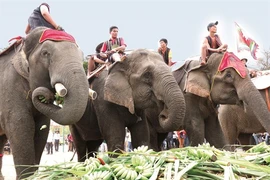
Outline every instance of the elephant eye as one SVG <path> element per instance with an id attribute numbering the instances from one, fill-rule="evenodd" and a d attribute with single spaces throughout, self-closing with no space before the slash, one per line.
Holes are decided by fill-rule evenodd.
<path id="1" fill-rule="evenodd" d="M 226 78 L 231 78 L 233 76 L 229 73 L 227 73 L 226 76 Z"/>
<path id="2" fill-rule="evenodd" d="M 148 71 L 143 74 L 143 78 L 146 83 L 150 83 L 152 78 L 152 76 L 151 72 Z"/>
<path id="3" fill-rule="evenodd" d="M 47 51 L 45 50 L 44 49 L 41 53 L 42 56 L 47 57 L 51 54 Z"/>

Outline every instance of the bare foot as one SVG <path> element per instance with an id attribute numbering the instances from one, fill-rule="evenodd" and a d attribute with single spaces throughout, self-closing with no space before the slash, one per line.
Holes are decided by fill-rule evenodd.
<path id="1" fill-rule="evenodd" d="M 203 60 L 200 65 L 203 66 L 206 64 L 205 60 L 204 62 Z"/>

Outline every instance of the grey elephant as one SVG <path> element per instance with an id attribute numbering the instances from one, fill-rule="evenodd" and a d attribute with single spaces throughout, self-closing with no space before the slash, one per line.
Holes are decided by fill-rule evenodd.
<path id="1" fill-rule="evenodd" d="M 265 132 L 266 130 L 262 123 L 256 116 L 254 111 L 252 107 L 251 108 L 248 104 L 244 106 L 238 105 L 221 105 L 219 108 L 219 112 L 218 117 L 227 142 L 230 144 L 234 144 L 238 140 L 240 144 L 245 145 L 252 144 L 256 143 L 255 142 L 252 137 L 252 133 L 258 133 Z M 269 80 L 270 76 L 268 76 L 253 78 L 252 80 L 253 82 L 260 79 L 263 79 L 262 83 L 257 87 L 255 82 L 254 84 L 260 93 L 265 102 L 263 106 L 268 105 L 268 109 L 270 112 L 269 86 Z M 250 91 L 247 88 L 246 91 Z"/>
<path id="2" fill-rule="evenodd" d="M 148 125 L 144 115 L 144 109 L 157 106 L 160 107 L 159 116 L 159 122 L 162 128 L 167 131 L 171 131 L 182 125 L 185 112 L 185 103 L 183 95 L 172 74 L 169 68 L 164 62 L 161 56 L 156 52 L 142 49 L 138 49 L 129 54 L 124 61 L 115 62 L 108 71 L 104 71 L 95 79 L 91 85 L 92 89 L 97 92 L 98 96 L 95 101 L 89 100 L 87 109 L 82 119 L 78 122 L 70 126 L 76 148 L 79 161 L 83 161 L 88 153 L 96 151 L 104 138 L 107 144 L 109 151 L 120 150 L 124 150 L 125 126 L 130 130 L 132 141 L 132 146 L 135 148 L 141 145 L 149 145 L 149 134 Z"/>
<path id="3" fill-rule="evenodd" d="M 184 94 L 186 105 L 186 115 L 184 119 L 184 126 L 177 128 L 180 129 L 185 129 L 190 141 L 190 145 L 195 146 L 204 142 L 204 138 L 212 145 L 216 146 L 218 148 L 222 148 L 226 143 L 223 132 L 219 123 L 217 111 L 217 104 L 241 104 L 245 106 L 247 105 L 251 108 L 254 109 L 255 115 L 264 128 L 269 132 L 270 128 L 269 124 L 270 120 L 269 112 L 261 95 L 255 87 L 248 76 L 248 73 L 243 64 L 236 56 L 231 53 L 226 52 L 226 54 L 220 53 L 216 53 L 210 56 L 206 65 L 201 67 L 198 60 L 187 61 L 184 65 L 175 71 L 173 73 L 181 89 L 185 92 Z M 154 149 L 160 149 L 159 146 L 163 137 L 164 139 L 164 131 L 160 131 L 158 126 L 156 124 L 152 126 L 151 143 Z M 152 112 L 149 119 L 150 123 L 154 121 L 155 123 L 155 119 Z M 226 64 L 225 60 L 229 60 L 226 65 L 233 65 L 232 67 L 224 68 Z"/>
<path id="4" fill-rule="evenodd" d="M 3 148 L 8 138 L 12 149 L 14 162 L 18 179 L 30 176 L 36 169 L 33 165 L 39 164 L 46 142 L 50 125 L 50 118 L 60 124 L 65 125 L 71 124 L 79 121 L 83 114 L 87 105 L 88 85 L 87 79 L 82 64 L 83 56 L 82 52 L 75 43 L 73 37 L 64 32 L 61 33 L 63 40 L 57 37 L 53 37 L 53 32 L 46 28 L 36 28 L 24 39 L 18 41 L 0 55 L 0 70 L 1 74 L 0 83 L 1 83 L 0 94 L 1 99 L 0 104 L 0 149 L 3 154 Z M 67 91 L 62 108 L 54 104 L 56 90 L 55 85 L 58 83 L 65 87 Z M 0 160 L 2 169 L 2 157 Z M 23 165 L 30 165 L 30 168 Z M 45 99 L 45 103 L 40 101 Z M 53 39 L 57 38 L 57 42 Z"/>

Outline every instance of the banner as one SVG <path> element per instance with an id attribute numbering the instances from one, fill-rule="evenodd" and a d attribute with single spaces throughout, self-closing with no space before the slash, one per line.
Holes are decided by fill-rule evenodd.
<path id="1" fill-rule="evenodd" d="M 256 60 L 257 60 L 256 54 L 259 46 L 254 40 L 248 37 L 243 33 L 243 29 L 235 22 L 235 25 L 237 33 L 237 40 L 236 38 L 237 46 L 237 51 L 240 52 L 244 50 L 246 50 L 250 52 L 252 57 Z"/>

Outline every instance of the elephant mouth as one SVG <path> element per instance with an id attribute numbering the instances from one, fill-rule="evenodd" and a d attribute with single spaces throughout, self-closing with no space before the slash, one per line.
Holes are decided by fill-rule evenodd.
<path id="1" fill-rule="evenodd" d="M 165 121 L 169 118 L 169 114 L 168 109 L 165 104 L 163 104 L 163 108 L 161 109 L 164 109 L 160 112 L 159 117 L 159 118 L 161 121 Z"/>
<path id="2" fill-rule="evenodd" d="M 216 102 L 214 99 L 214 103 L 215 102 L 218 104 L 238 104 L 242 102 L 240 102 L 241 100 L 237 97 L 239 97 L 235 89 L 229 91 L 228 92 L 221 95 L 218 96 L 220 97 L 218 97 Z"/>

